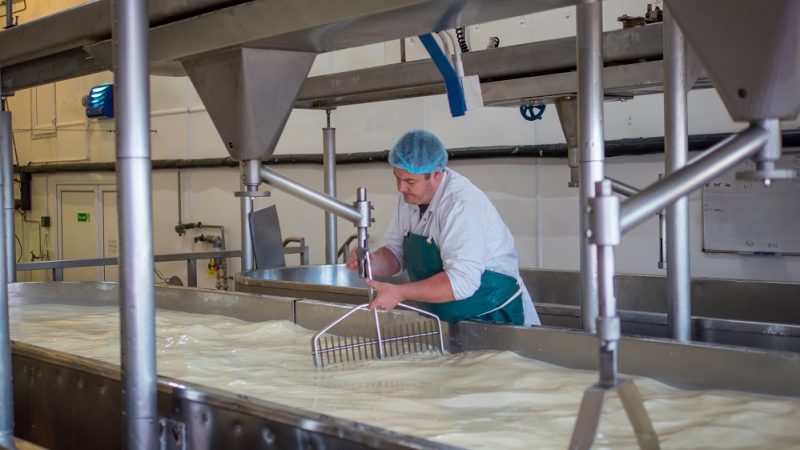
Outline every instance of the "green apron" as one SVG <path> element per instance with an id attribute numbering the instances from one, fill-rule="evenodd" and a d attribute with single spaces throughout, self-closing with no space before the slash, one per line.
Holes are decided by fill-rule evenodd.
<path id="1" fill-rule="evenodd" d="M 441 303 L 418 302 L 421 307 L 435 314 L 442 320 L 449 322 L 471 319 L 484 320 L 499 323 L 524 324 L 524 313 L 520 288 L 516 278 L 486 269 L 481 276 L 481 282 L 477 291 L 469 298 Z M 407 233 L 403 240 L 404 264 L 412 282 L 422 280 L 444 271 L 439 249 L 436 244 L 421 235 Z"/>

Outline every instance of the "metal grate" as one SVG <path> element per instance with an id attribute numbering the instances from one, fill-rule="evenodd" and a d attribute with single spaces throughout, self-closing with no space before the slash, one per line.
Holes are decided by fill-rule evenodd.
<path id="1" fill-rule="evenodd" d="M 348 334 L 335 334 L 330 331 L 359 310 L 367 310 L 369 304 L 359 305 L 325 327 L 312 337 L 312 351 L 315 367 L 322 368 L 329 365 L 359 361 L 390 358 L 408 354 L 432 351 L 444 353 L 444 346 L 440 319 L 430 312 L 400 303 L 399 307 L 417 312 L 420 316 L 411 321 L 400 323 L 390 323 L 389 319 L 382 322 L 378 311 L 374 310 L 372 316 L 372 326 L 367 328 L 359 335 L 354 335 L 350 329 Z"/>

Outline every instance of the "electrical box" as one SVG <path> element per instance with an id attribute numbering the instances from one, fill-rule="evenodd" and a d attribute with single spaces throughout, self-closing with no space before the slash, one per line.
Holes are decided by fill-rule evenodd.
<path id="1" fill-rule="evenodd" d="M 109 117 L 114 117 L 113 94 L 113 84 L 108 83 L 98 86 L 92 87 L 86 99 L 86 114 L 88 118 Z"/>

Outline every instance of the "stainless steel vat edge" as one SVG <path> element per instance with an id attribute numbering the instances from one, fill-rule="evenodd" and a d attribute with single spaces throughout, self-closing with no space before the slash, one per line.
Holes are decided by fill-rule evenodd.
<path id="1" fill-rule="evenodd" d="M 665 339 L 623 337 L 620 341 L 619 360 L 620 372 L 630 375 L 648 377 L 674 387 L 685 389 L 720 389 L 772 395 L 800 397 L 800 353 L 784 352 L 708 344 L 683 344 Z M 584 332 L 546 327 L 534 328 L 514 327 L 475 322 L 462 322 L 451 327 L 452 339 L 459 342 L 463 351 L 478 350 L 512 351 L 523 356 L 559 366 L 582 370 L 597 370 L 596 336 Z"/>
<path id="2" fill-rule="evenodd" d="M 620 370 L 631 375 L 651 377 L 666 384 L 687 389 L 727 389 L 777 395 L 800 396 L 800 353 L 794 353 L 711 344 L 678 344 L 666 339 L 642 338 L 622 338 L 620 346 Z M 445 330 L 451 351 L 488 349 L 514 351 L 523 356 L 573 369 L 592 370 L 596 367 L 596 343 L 595 336 L 581 332 L 550 327 L 532 328 L 501 326 L 477 322 L 463 322 L 449 325 Z M 156 301 L 159 306 L 187 312 L 225 314 L 247 320 L 294 319 L 295 323 L 312 330 L 319 328 L 345 313 L 347 305 L 303 299 L 272 297 L 184 288 L 169 287 L 156 289 Z M 51 301 L 60 303 L 75 293 L 89 305 L 115 304 L 114 283 L 13 283 L 8 285 L 11 305 L 19 302 L 19 297 L 27 295 L 34 301 L 41 301 L 43 292 L 51 291 Z M 244 318 L 235 311 L 237 304 L 251 309 Z"/>
<path id="3" fill-rule="evenodd" d="M 225 449 L 288 448 L 362 449 L 374 448 L 397 449 L 449 449 L 453 447 L 363 424 L 168 378 L 158 377 L 158 397 L 162 448 Z M 118 366 L 18 342 L 13 343 L 14 397 L 25 401 L 15 402 L 16 435 L 49 448 L 105 449 L 122 447 L 121 430 L 122 420 L 120 370 Z M 92 420 L 83 420 L 87 411 L 91 411 Z M 309 359 L 310 371 L 314 367 Z"/>

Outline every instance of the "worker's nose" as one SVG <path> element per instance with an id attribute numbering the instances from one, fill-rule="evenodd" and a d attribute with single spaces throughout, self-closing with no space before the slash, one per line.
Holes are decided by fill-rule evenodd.
<path id="1" fill-rule="evenodd" d="M 397 189 L 399 193 L 405 194 L 406 193 L 408 189 L 408 185 L 402 181 L 397 183 Z"/>

